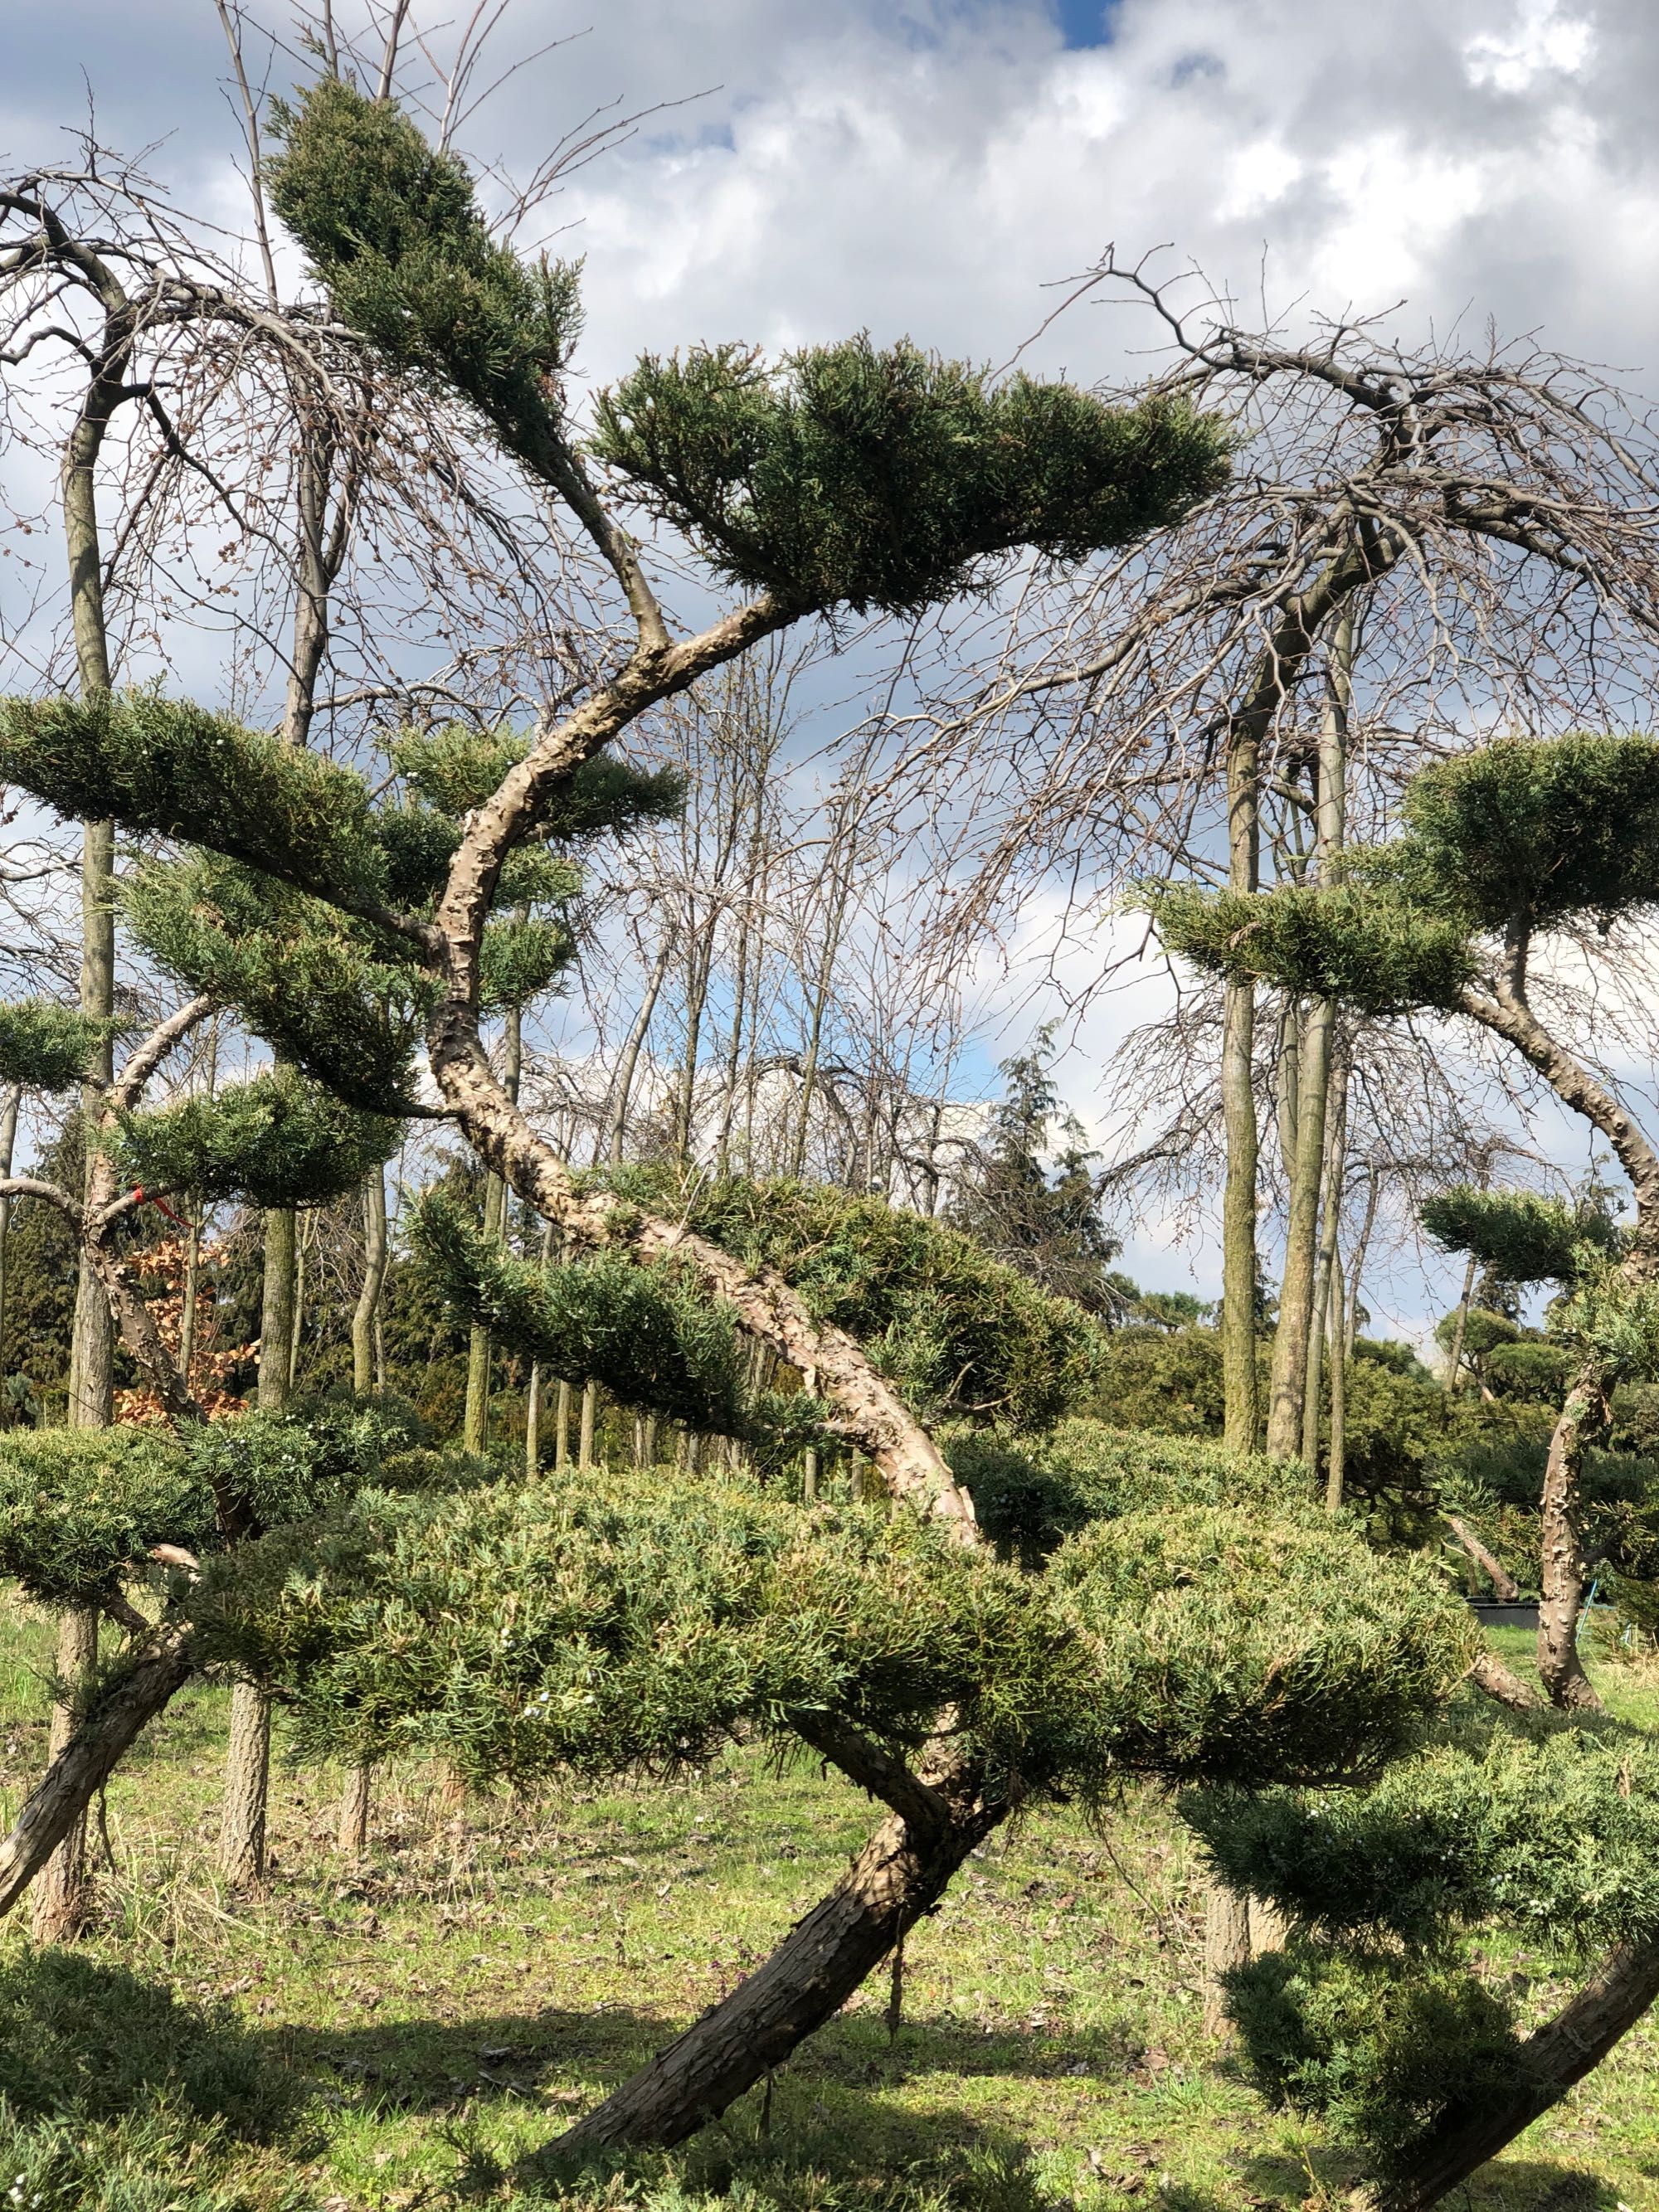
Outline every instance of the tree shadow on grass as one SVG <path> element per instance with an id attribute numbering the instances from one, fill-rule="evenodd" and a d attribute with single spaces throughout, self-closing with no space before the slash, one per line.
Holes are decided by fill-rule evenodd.
<path id="1" fill-rule="evenodd" d="M 1030 2031 L 985 2032 L 951 2016 L 908 2022 L 892 2048 L 874 2014 L 838 2019 L 799 2048 L 789 2063 L 672 2154 L 588 2154 L 573 2162 L 556 2148 L 563 2131 L 681 2031 L 681 2020 L 618 2005 L 580 2012 L 554 2007 L 446 2021 L 362 2021 L 338 2030 L 289 2027 L 265 2031 L 282 2062 L 310 2081 L 329 2101 L 368 2115 L 421 2115 L 448 2122 L 459 2145 L 493 2108 L 519 2105 L 539 2143 L 506 2175 L 484 2149 L 473 2152 L 476 2171 L 457 2185 L 485 2198 L 505 2185 L 534 2202 L 609 2204 L 608 2189 L 672 2183 L 691 2197 L 725 2197 L 741 2179 L 756 2212 L 833 2212 L 843 2203 L 869 2212 L 1048 2212 L 1074 2199 L 1040 2185 L 1030 2142 L 992 2105 L 951 2095 L 949 2078 L 1068 2078 L 1085 2094 L 1091 2082 L 1121 2082 L 1141 2053 L 1122 2037 L 1094 2031 L 1061 2039 Z M 1146 2171 L 1108 2148 L 1087 2179 L 1143 2189 Z M 1158 2200 L 1170 2212 L 1219 2212 L 1219 2200 L 1172 2182 Z"/>
<path id="2" fill-rule="evenodd" d="M 1453 2200 L 1465 2212 L 1615 2212 L 1620 2200 L 1615 2187 L 1592 2171 L 1547 2160 L 1505 2160 L 1484 2166 L 1455 2193 Z M 1310 2179 L 1321 2200 L 1337 2203 L 1364 2178 L 1361 2163 L 1351 2154 L 1322 2146 L 1310 2147 L 1301 2159 L 1286 2154 L 1257 2154 L 1241 2166 L 1241 2178 L 1249 2191 L 1270 2202 L 1297 2205 L 1308 2200 Z"/>
<path id="3" fill-rule="evenodd" d="M 111 2120 L 161 2106 L 249 2142 L 268 2142 L 288 2127 L 298 2104 L 294 2085 L 268 2063 L 258 2039 L 223 2006 L 203 2008 L 179 2001 L 165 1984 L 60 1948 L 25 1953 L 0 1966 L 0 2093 L 11 2112 L 28 2119 Z"/>
<path id="4" fill-rule="evenodd" d="M 333 2029 L 289 2025 L 258 2031 L 285 2067 L 374 2109 L 434 2112 L 505 2099 L 532 2099 L 553 2111 L 584 2109 L 624 2080 L 681 2031 L 684 2022 L 647 2009 L 607 2004 L 582 2011 L 552 2006 L 442 2021 L 423 2018 L 366 2020 Z M 874 2014 L 837 2018 L 801 2045 L 787 2069 L 788 2078 L 837 2088 L 885 2091 L 926 2075 L 1121 2081 L 1144 2055 L 1139 2042 L 1114 2029 L 1089 2029 L 1062 2036 L 1012 2028 L 990 2031 L 949 2015 L 907 2021 L 892 2045 Z"/>

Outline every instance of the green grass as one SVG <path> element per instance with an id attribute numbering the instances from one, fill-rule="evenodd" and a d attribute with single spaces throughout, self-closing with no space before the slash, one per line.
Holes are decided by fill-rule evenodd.
<path id="1" fill-rule="evenodd" d="M 109 2151 L 97 2188 L 75 2173 L 41 2208 L 88 2204 L 106 2212 L 270 2212 L 289 2202 L 343 2212 L 388 2212 L 557 2195 L 530 2155 L 750 1967 L 831 1881 L 872 1826 L 872 1808 L 837 1779 L 737 1754 L 685 1786 L 556 1793 L 534 1803 L 455 1799 L 433 1769 L 408 1767 L 379 1778 L 369 1866 L 349 1869 L 332 1847 L 340 1777 L 280 1768 L 273 1780 L 273 1881 L 258 1901 L 226 1896 L 211 1862 L 227 1694 L 203 1685 L 179 1699 L 110 1789 L 100 1924 L 77 1954 L 95 1967 L 127 1966 L 217 2012 L 228 2064 L 256 2053 L 295 2100 L 279 2142 L 203 2128 L 162 2085 Z M 1348 2171 L 1310 2128 L 1267 2111 L 1199 2022 L 1203 1872 L 1189 1841 L 1155 1793 L 1137 1792 L 1102 1832 L 1048 1812 L 988 1845 L 908 1943 L 903 2027 L 889 2045 L 884 1976 L 798 2054 L 765 2099 L 753 2093 L 673 2160 L 653 2160 L 579 2185 L 580 2203 L 667 2212 L 717 2196 L 750 2209 L 1004 2212 L 1163 2204 L 1187 2212 L 1337 2203 Z M 1608 2063 L 1475 2185 L 1468 2201 L 1491 2212 L 1659 2207 L 1659 2031 L 1644 2022 Z M 42 1759 L 48 1641 L 38 1620 L 0 1616 L 0 1678 L 12 1700 L 0 1783 L 9 1814 Z M 0 2182 L 22 2172 L 50 2130 L 23 2131 L 0 2111 Z M 1599 1668 L 1612 1702 L 1645 1719 L 1656 1692 L 1633 1668 Z M 22 1952 L 22 1914 L 0 1929 L 0 1972 Z M 1528 1664 L 1527 1639 L 1498 1635 L 1510 1664 Z"/>

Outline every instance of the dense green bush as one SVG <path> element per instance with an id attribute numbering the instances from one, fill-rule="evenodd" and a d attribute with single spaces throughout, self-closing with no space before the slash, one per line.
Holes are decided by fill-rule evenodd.
<path id="1" fill-rule="evenodd" d="M 479 1776 L 525 1780 L 562 1768 L 597 1774 L 699 1763 L 737 1729 L 789 1739 L 797 1717 L 823 1714 L 898 1746 L 920 1743 L 949 1706 L 965 1741 L 1026 1787 L 1101 1791 L 1122 1771 L 1223 1773 L 1245 1781 L 1364 1772 L 1449 1692 L 1468 1664 L 1468 1617 L 1421 1568 L 1377 1562 L 1355 1538 L 1320 1518 L 1280 1526 L 1251 1515 L 1169 1512 L 1101 1524 L 1071 1540 L 1039 1579 L 960 1547 L 934 1525 L 856 1505 L 803 1510 L 751 1486 L 611 1473 L 445 1499 L 374 1498 L 211 1563 L 192 1603 L 204 1654 L 251 1672 L 291 1701 L 303 1749 L 441 1752 Z"/>
<path id="2" fill-rule="evenodd" d="M 1175 1507 L 1229 1505 L 1295 1511 L 1310 1502 L 1310 1488 L 1298 1467 L 1275 1468 L 1261 1457 L 1242 1457 L 1215 1441 L 1166 1436 L 1154 1430 L 1116 1429 L 1094 1420 L 1077 1419 L 1064 1422 L 1039 1443 L 1019 1446 L 963 1432 L 946 1438 L 952 1470 L 971 1492 L 980 1525 L 993 1542 L 1031 1564 L 1064 1539 L 1099 1520 Z"/>
<path id="3" fill-rule="evenodd" d="M 1256 2081 L 1271 2103 L 1319 2114 L 1337 2140 L 1363 2150 L 1382 2174 L 1405 2158 L 1440 2113 L 1453 2103 L 1479 2103 L 1514 2083 L 1517 2069 L 1511 2008 L 1502 1996 L 1451 1962 L 1423 1963 L 1405 1972 L 1397 1953 L 1336 1954 L 1294 1942 L 1286 1951 L 1270 1953 L 1230 1975 L 1230 2008 Z"/>

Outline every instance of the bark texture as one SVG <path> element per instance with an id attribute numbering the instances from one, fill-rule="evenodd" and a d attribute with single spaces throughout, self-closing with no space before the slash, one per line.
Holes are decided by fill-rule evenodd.
<path id="1" fill-rule="evenodd" d="M 342 1854 L 355 1862 L 362 1860 L 367 1854 L 372 1796 L 373 1765 L 362 1760 L 349 1769 L 342 1797 L 337 1845 Z"/>
<path id="2" fill-rule="evenodd" d="M 353 1389 L 359 1397 L 368 1395 L 375 1386 L 375 1327 L 388 1261 L 387 1218 L 384 1168 L 376 1166 L 365 1179 L 363 1188 L 365 1260 L 364 1279 L 352 1317 Z"/>
<path id="3" fill-rule="evenodd" d="M 1209 2036 L 1225 2039 L 1231 2033 L 1226 1999 L 1225 1976 L 1249 1963 L 1251 1956 L 1249 1904 L 1247 1899 L 1218 1881 L 1212 1884 L 1206 1899 L 1203 1963 L 1203 2030 Z"/>
<path id="4" fill-rule="evenodd" d="M 0 1841 L 0 1915 L 15 1905 L 61 1842 L 82 1821 L 90 1800 L 149 1722 L 165 1707 L 193 1672 L 188 1628 L 160 1630 L 131 1668 L 74 1731 L 22 1807 L 9 1835 Z"/>
<path id="5" fill-rule="evenodd" d="M 1011 1808 L 980 1799 L 977 1777 L 961 1771 L 921 1785 L 937 1804 L 918 1801 L 909 1819 L 896 1812 L 882 1825 L 836 1887 L 802 1919 L 759 1969 L 557 2141 L 559 2149 L 575 2151 L 622 2145 L 668 2147 L 684 2140 L 757 2083 L 843 2005 L 919 1917 L 935 1903 L 968 1855 Z"/>
<path id="6" fill-rule="evenodd" d="M 32 1937 L 38 1945 L 72 1941 L 82 1930 L 88 1914 L 90 1902 L 87 1869 L 87 1801 L 83 1799 L 78 1814 L 70 1820 L 37 1885 L 32 1905 Z M 76 1608 L 59 1616 L 55 1664 L 58 1676 L 70 1695 L 53 1701 L 48 1743 L 48 1760 L 55 1763 L 76 1734 L 77 1694 L 92 1676 L 98 1657 L 98 1617 L 96 1613 Z"/>
<path id="7" fill-rule="evenodd" d="M 271 1715 L 270 1700 L 256 1685 L 240 1680 L 233 1684 L 225 1790 L 218 1849 L 219 1869 L 230 1887 L 244 1890 L 256 1887 L 264 1880 L 267 1868 L 266 1834 Z"/>
<path id="8" fill-rule="evenodd" d="M 1538 1668 L 1553 1704 L 1567 1710 L 1601 1711 L 1602 1703 L 1589 1680 L 1577 1651 L 1577 1633 L 1583 1601 L 1585 1571 L 1579 1528 L 1580 1485 L 1584 1450 L 1607 1431 L 1610 1413 L 1606 1382 L 1598 1365 L 1582 1370 L 1568 1396 L 1552 1437 L 1541 1498 L 1540 1599 L 1538 1638 Z"/>

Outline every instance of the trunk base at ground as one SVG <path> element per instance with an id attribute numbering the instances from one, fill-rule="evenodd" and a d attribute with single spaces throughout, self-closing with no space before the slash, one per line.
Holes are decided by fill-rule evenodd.
<path id="1" fill-rule="evenodd" d="M 1520 2045 L 1516 2086 L 1508 2093 L 1488 2094 L 1478 2110 L 1450 2113 L 1392 2181 L 1355 2192 L 1355 2212 L 1423 2212 L 1451 2193 L 1595 2069 L 1659 1998 L 1659 1944 L 1623 1946 L 1610 1954 L 1591 1980 L 1553 2017 Z"/>
<path id="2" fill-rule="evenodd" d="M 762 2080 L 840 2009 L 919 1917 L 934 1904 L 969 1854 L 1011 1809 L 1006 1805 L 949 1800 L 949 1779 L 932 1784 L 950 1806 L 950 1817 L 925 1836 L 896 1814 L 884 1822 L 837 1886 L 800 1921 L 763 1966 L 551 2147 L 561 2155 L 611 2147 L 671 2147 L 690 2136 Z"/>
<path id="3" fill-rule="evenodd" d="M 87 1861 L 87 1815 L 84 1800 L 78 1815 L 73 1819 L 41 1873 L 33 1899 L 31 1933 L 34 1942 L 43 1945 L 72 1941 L 84 1927 L 90 1906 Z M 55 1660 L 57 1676 L 71 1698 L 92 1676 L 98 1657 L 98 1616 L 95 1612 L 73 1609 L 60 1617 Z M 49 1761 L 56 1761 L 75 1734 L 75 1705 L 59 1698 L 52 1707 L 48 1747 Z"/>
<path id="4" fill-rule="evenodd" d="M 354 1861 L 360 1861 L 367 1853 L 371 1807 L 373 1765 L 367 1761 L 356 1765 L 349 1772 L 342 1798 L 337 1845 L 341 1853 Z"/>

